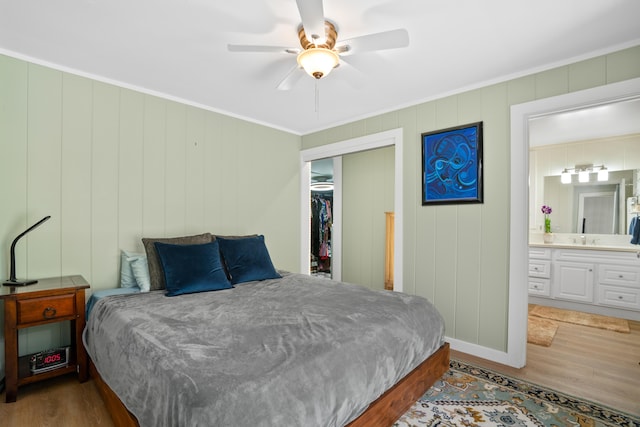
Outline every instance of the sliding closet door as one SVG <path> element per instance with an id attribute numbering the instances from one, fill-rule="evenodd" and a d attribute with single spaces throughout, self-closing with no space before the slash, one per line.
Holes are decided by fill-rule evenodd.
<path id="1" fill-rule="evenodd" d="M 390 146 L 373 150 L 350 154 L 343 156 L 342 185 L 343 194 L 342 201 L 343 208 L 342 279 L 346 282 L 361 284 L 373 289 L 384 289 L 385 273 L 385 233 L 386 227 L 385 212 L 394 211 L 394 164 L 395 160 L 394 147 Z"/>

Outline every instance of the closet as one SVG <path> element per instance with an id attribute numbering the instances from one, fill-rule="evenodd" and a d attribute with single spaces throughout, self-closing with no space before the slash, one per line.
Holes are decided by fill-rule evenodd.
<path id="1" fill-rule="evenodd" d="M 331 261 L 332 251 L 331 247 L 332 217 L 333 191 L 325 191 L 319 192 L 311 191 L 311 198 L 311 274 L 326 276 L 331 278 Z"/>
<path id="2" fill-rule="evenodd" d="M 310 209 L 310 274 L 323 277 L 332 278 L 332 240 L 333 218 L 333 197 L 334 193 L 333 174 L 333 158 L 311 161 L 311 177 L 310 188 L 311 192 Z"/>

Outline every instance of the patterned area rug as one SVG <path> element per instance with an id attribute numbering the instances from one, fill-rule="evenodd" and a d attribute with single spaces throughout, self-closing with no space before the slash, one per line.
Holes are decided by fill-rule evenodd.
<path id="1" fill-rule="evenodd" d="M 393 427 L 446 427 L 455 426 L 478 427 L 494 426 L 499 427 L 522 427 L 526 426 L 549 427 L 571 426 L 582 427 L 626 426 L 631 427 L 640 427 L 640 418 L 619 412 L 601 405 L 586 401 L 529 383 L 514 379 L 488 370 L 453 360 L 450 363 L 450 370 L 415 404 L 395 423 Z"/>

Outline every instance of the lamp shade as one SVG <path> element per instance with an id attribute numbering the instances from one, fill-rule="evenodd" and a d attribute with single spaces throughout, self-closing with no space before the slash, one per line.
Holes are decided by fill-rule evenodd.
<path id="1" fill-rule="evenodd" d="M 570 184 L 572 181 L 572 177 L 570 172 L 566 169 L 561 173 L 561 183 L 566 184 Z"/>
<path id="2" fill-rule="evenodd" d="M 317 79 L 324 77 L 329 74 L 334 67 L 338 65 L 339 57 L 337 53 L 329 49 L 313 47 L 305 50 L 300 53 L 297 58 L 298 64 L 311 76 Z"/>

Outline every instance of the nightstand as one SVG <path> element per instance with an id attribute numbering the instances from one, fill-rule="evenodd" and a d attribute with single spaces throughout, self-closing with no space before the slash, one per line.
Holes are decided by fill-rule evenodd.
<path id="1" fill-rule="evenodd" d="M 87 354 L 82 343 L 82 333 L 85 326 L 85 289 L 91 287 L 81 275 L 39 279 L 37 284 L 22 287 L 0 287 L 0 299 L 4 301 L 5 376 L 6 402 L 16 402 L 18 387 L 73 372 L 77 372 L 79 381 L 84 383 L 88 378 Z M 32 373 L 29 364 L 29 356 L 18 357 L 18 330 L 25 328 L 70 320 L 71 328 L 71 343 L 68 365 L 44 372 Z"/>

